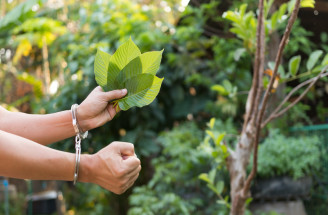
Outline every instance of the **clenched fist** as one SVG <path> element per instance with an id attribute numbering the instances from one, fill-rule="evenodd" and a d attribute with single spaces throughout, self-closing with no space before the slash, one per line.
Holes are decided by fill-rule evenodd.
<path id="1" fill-rule="evenodd" d="M 138 177 L 141 169 L 140 161 L 135 154 L 134 145 L 130 143 L 124 142 L 114 142 L 109 145 L 101 150 L 97 153 L 93 155 L 82 155 L 81 160 L 80 172 L 79 181 L 86 182 L 94 183 L 99 185 L 104 188 L 117 194 L 123 194 L 126 190 L 132 186 Z"/>

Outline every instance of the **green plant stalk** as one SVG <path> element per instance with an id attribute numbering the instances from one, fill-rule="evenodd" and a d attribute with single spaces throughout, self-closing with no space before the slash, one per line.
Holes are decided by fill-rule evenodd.
<path id="1" fill-rule="evenodd" d="M 308 71 L 304 73 L 302 73 L 298 75 L 287 79 L 282 82 L 282 83 L 286 83 L 300 78 L 305 77 L 314 73 L 311 69 L 310 71 Z"/>

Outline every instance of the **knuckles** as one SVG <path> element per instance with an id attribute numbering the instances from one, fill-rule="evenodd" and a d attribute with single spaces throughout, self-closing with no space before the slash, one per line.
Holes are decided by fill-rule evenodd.
<path id="1" fill-rule="evenodd" d="M 114 176 L 120 179 L 121 178 L 125 176 L 127 172 L 127 170 L 122 168 L 117 167 L 119 168 L 114 168 L 113 170 Z"/>

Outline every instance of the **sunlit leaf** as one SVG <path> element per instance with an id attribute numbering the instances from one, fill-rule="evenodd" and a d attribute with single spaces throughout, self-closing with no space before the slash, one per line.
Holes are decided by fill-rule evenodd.
<path id="1" fill-rule="evenodd" d="M 216 145 L 220 145 L 222 141 L 225 136 L 225 133 L 223 133 L 219 135 L 216 141 Z"/>
<path id="2" fill-rule="evenodd" d="M 112 56 L 98 49 L 95 59 L 94 69 L 96 81 L 105 91 L 109 91 L 117 89 L 122 89 L 126 88 L 128 90 L 128 94 L 123 98 L 113 101 L 114 105 L 118 105 L 121 110 L 127 110 L 133 106 L 142 107 L 151 103 L 157 96 L 164 78 L 159 78 L 155 75 L 159 68 L 163 51 L 158 51 L 148 52 L 141 55 L 139 48 L 136 46 L 130 38 L 127 42 L 120 46 Z"/>
<path id="3" fill-rule="evenodd" d="M 146 73 L 150 74 L 155 75 L 159 68 L 161 62 L 162 54 L 163 51 L 154 51 L 152 52 L 147 52 L 135 58 L 127 64 L 119 74 L 116 79 L 116 86 L 120 87 L 122 83 L 123 83 L 128 79 L 132 78 L 132 77 L 142 73 Z"/>
<path id="4" fill-rule="evenodd" d="M 208 126 L 209 126 L 209 128 L 213 129 L 215 122 L 215 118 L 213 118 L 215 117 L 211 118 Z"/>
<path id="5" fill-rule="evenodd" d="M 13 63 L 15 64 L 20 60 L 22 56 L 28 56 L 31 50 L 32 50 L 32 46 L 30 42 L 26 39 L 23 39 L 19 44 L 17 48 L 13 59 Z"/>
<path id="6" fill-rule="evenodd" d="M 295 76 L 297 73 L 298 72 L 301 60 L 301 56 L 297 55 L 299 56 L 295 56 L 290 59 L 289 64 L 289 73 L 293 76 Z"/>
<path id="7" fill-rule="evenodd" d="M 206 132 L 214 141 L 215 139 L 215 137 L 213 132 L 209 130 L 206 130 Z"/>
<path id="8" fill-rule="evenodd" d="M 215 91 L 224 96 L 228 95 L 230 93 L 221 85 L 220 85 L 216 84 L 218 85 L 213 85 L 211 88 L 211 90 Z"/>
<path id="9" fill-rule="evenodd" d="M 322 65 L 328 65 L 328 54 L 326 54 L 322 62 Z"/>
<path id="10" fill-rule="evenodd" d="M 159 78 L 153 75 L 149 74 L 140 74 L 138 75 L 133 77 L 129 79 L 123 83 L 122 88 L 126 88 L 128 90 L 128 94 L 123 98 L 118 100 L 118 104 L 121 110 L 127 110 L 133 106 L 142 107 L 149 104 L 155 99 L 159 92 L 162 82 L 164 78 Z"/>
<path id="11" fill-rule="evenodd" d="M 315 0 L 302 0 L 300 6 L 300 7 L 305 8 L 305 7 L 314 8 L 315 4 Z"/>
<path id="12" fill-rule="evenodd" d="M 105 90 L 103 91 L 108 91 L 107 86 L 107 80 L 108 68 L 111 56 L 111 55 L 98 49 L 97 52 L 95 59 L 94 68 L 95 77 L 97 84 L 103 88 Z"/>
<path id="13" fill-rule="evenodd" d="M 200 174 L 198 178 L 208 183 L 210 183 L 210 179 L 208 178 L 208 174 L 207 173 L 203 173 L 201 174 Z"/>
<path id="14" fill-rule="evenodd" d="M 116 51 L 111 58 L 108 69 L 109 73 L 107 77 L 107 87 L 109 90 L 113 90 L 117 88 L 115 85 L 115 81 L 118 75 L 123 68 L 133 59 L 140 55 L 141 55 L 141 53 L 139 49 L 133 42 L 131 38 L 130 39 L 119 47 Z"/>

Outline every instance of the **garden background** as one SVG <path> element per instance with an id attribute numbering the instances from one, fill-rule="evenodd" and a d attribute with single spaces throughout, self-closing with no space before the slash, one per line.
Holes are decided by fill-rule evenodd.
<path id="1" fill-rule="evenodd" d="M 157 214 L 229 214 L 229 174 L 224 164 L 227 153 L 222 145 L 211 142 L 212 135 L 222 137 L 219 141 L 229 145 L 236 144 L 243 125 L 246 99 L 251 86 L 256 37 L 252 20 L 257 18 L 258 1 L 192 0 L 133 0 L 84 0 L 80 1 L 42 0 L 1 0 L 0 23 L 0 105 L 12 111 L 43 114 L 69 109 L 72 104 L 81 102 L 96 85 L 93 66 L 97 48 L 112 54 L 124 42 L 131 37 L 142 52 L 164 49 L 163 58 L 158 76 L 165 78 L 157 99 L 149 106 L 122 111 L 114 120 L 100 128 L 90 131 L 90 135 L 82 144 L 83 153 L 94 153 L 111 142 L 117 140 L 133 142 L 142 163 L 142 171 L 135 185 L 120 197 L 95 185 L 79 183 L 74 187 L 71 182 L 49 182 L 9 179 L 9 183 L 16 186 L 15 195 L 9 195 L 9 201 L 0 196 L 0 214 L 35 214 L 30 196 L 45 190 L 55 190 L 62 193 L 61 208 L 54 214 L 117 214 L 122 215 Z M 328 103 L 327 99 L 328 87 L 327 78 L 321 78 L 310 90 L 303 100 L 281 117 L 271 122 L 261 133 L 258 162 L 258 173 L 252 186 L 252 197 L 247 200 L 248 208 L 262 202 L 283 202 L 302 201 L 308 214 L 324 214 L 328 209 Z M 299 83 L 317 75 L 322 66 L 328 65 L 328 1 L 316 1 L 315 8 L 307 7 L 301 8 L 284 53 L 277 83 L 267 109 L 274 109 L 278 101 Z M 288 1 L 265 1 L 273 4 L 268 10 L 266 39 L 267 45 L 264 86 L 268 84 L 272 63 L 288 18 Z M 289 193 L 283 188 L 262 194 L 261 180 L 288 178 L 301 184 Z M 57 149 L 74 152 L 74 140 L 72 138 L 50 146 Z M 300 59 L 297 70 L 292 66 L 296 59 Z M 269 212 L 265 214 L 278 214 L 278 212 Z M 303 93 L 302 88 L 296 95 Z"/>

